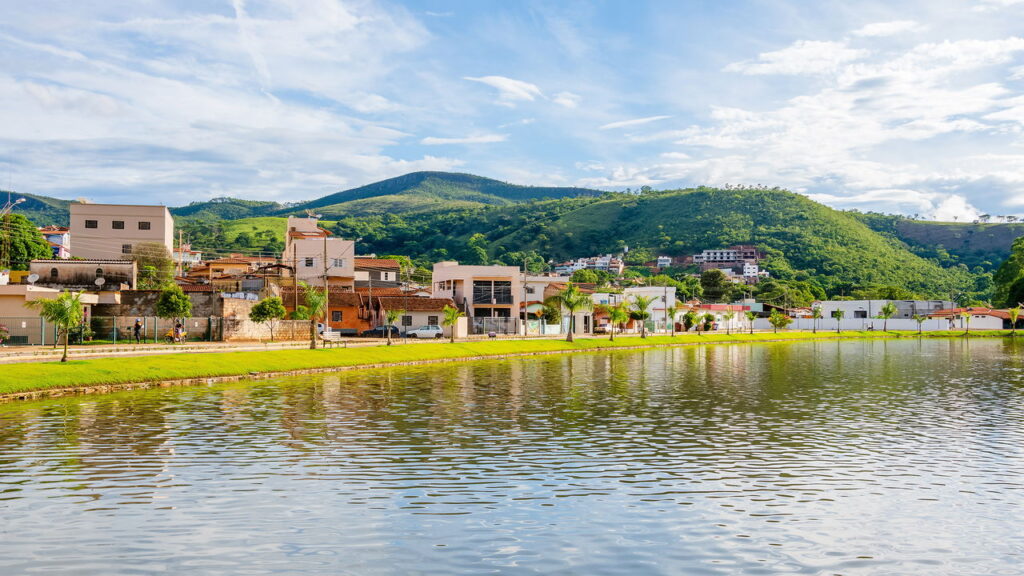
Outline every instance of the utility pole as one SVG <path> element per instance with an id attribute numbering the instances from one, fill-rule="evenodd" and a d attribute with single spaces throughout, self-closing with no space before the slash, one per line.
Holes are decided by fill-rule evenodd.
<path id="1" fill-rule="evenodd" d="M 178 253 L 179 255 L 177 268 L 179 277 L 183 275 L 183 252 L 182 237 L 183 231 L 179 228 L 178 249 Z"/>

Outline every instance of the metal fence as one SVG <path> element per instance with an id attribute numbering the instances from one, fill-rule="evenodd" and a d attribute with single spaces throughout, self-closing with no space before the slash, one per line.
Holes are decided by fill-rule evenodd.
<path id="1" fill-rule="evenodd" d="M 513 318 L 472 317 L 471 322 L 471 334 L 487 334 L 492 332 L 498 334 L 518 334 L 518 318 Z"/>
<path id="2" fill-rule="evenodd" d="M 142 327 L 139 334 L 138 341 L 147 343 L 172 341 L 176 320 L 170 320 L 153 317 L 120 317 L 92 316 L 82 325 L 70 331 L 70 343 L 75 344 L 93 342 L 128 343 L 137 341 L 133 330 L 137 318 Z M 12 346 L 23 345 L 51 345 L 57 343 L 59 335 L 57 327 L 38 317 L 0 317 L 0 336 L 6 330 L 8 335 L 3 344 Z M 183 341 L 222 341 L 224 333 L 224 319 L 220 317 L 194 317 L 181 320 L 184 333 Z"/>

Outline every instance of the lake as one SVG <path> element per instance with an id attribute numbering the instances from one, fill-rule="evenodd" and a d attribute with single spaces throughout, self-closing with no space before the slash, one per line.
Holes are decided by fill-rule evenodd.
<path id="1" fill-rule="evenodd" d="M 713 346 L 612 352 L 336 373 L 202 387 L 148 390 L 0 405 L 0 574 L 691 574 L 1021 574 L 1024 561 L 1024 345 L 998 340 L 907 340 Z"/>

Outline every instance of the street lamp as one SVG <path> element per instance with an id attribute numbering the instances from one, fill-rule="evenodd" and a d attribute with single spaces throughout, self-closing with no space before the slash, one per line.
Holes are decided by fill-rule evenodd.
<path id="1" fill-rule="evenodd" d="M 15 206 L 22 203 L 27 200 L 23 197 L 13 201 L 8 200 L 2 208 L 0 208 L 0 217 L 5 216 L 12 211 Z"/>

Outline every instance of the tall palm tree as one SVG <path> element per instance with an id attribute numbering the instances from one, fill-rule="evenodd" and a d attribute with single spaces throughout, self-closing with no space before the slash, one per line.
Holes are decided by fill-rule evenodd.
<path id="1" fill-rule="evenodd" d="M 646 321 L 650 316 L 648 309 L 655 299 L 656 297 L 634 296 L 632 304 L 631 317 L 641 322 L 641 338 L 646 338 Z"/>
<path id="2" fill-rule="evenodd" d="M 721 315 L 726 327 L 727 335 L 731 335 L 731 323 L 736 313 L 732 311 L 728 311 Z"/>
<path id="3" fill-rule="evenodd" d="M 593 301 L 589 295 L 581 292 L 575 284 L 569 283 L 566 288 L 550 298 L 550 305 L 557 307 L 561 311 L 568 312 L 570 319 L 568 334 L 566 340 L 568 342 L 574 342 L 575 317 L 576 311 L 583 311 L 591 309 L 593 305 Z"/>
<path id="4" fill-rule="evenodd" d="M 392 345 L 392 331 L 391 329 L 396 321 L 405 314 L 405 310 L 398 309 L 394 310 L 386 310 L 385 314 L 387 338 L 387 344 L 388 346 Z"/>
<path id="5" fill-rule="evenodd" d="M 744 314 L 748 322 L 749 326 L 750 334 L 753 334 L 753 323 L 757 316 L 756 312 L 750 311 L 746 311 Z"/>
<path id="6" fill-rule="evenodd" d="M 1016 331 L 1016 324 L 1022 310 L 1022 307 L 1019 303 L 1017 306 L 1008 309 L 1008 312 L 1011 323 L 1011 335 L 1015 335 Z"/>
<path id="7" fill-rule="evenodd" d="M 675 321 L 678 310 L 675 305 L 666 308 L 666 322 L 670 324 L 671 336 L 674 337 L 675 335 Z"/>
<path id="8" fill-rule="evenodd" d="M 611 331 L 610 340 L 614 342 L 614 336 L 616 327 L 617 325 L 621 331 L 621 326 L 627 322 L 630 318 L 630 313 L 625 303 L 620 303 L 608 308 L 609 320 L 611 324 Z"/>
<path id="9" fill-rule="evenodd" d="M 324 288 L 314 287 L 300 281 L 299 285 L 304 291 L 304 301 L 309 314 L 310 328 L 310 349 L 317 349 L 317 338 L 316 329 L 317 321 L 326 316 L 326 311 L 328 303 L 328 291 Z"/>
<path id="10" fill-rule="evenodd" d="M 813 325 L 812 332 L 816 334 L 817 330 L 818 321 L 823 317 L 822 310 L 820 306 L 816 306 L 812 308 L 812 313 Z"/>
<path id="11" fill-rule="evenodd" d="M 451 343 L 455 343 L 455 327 L 459 319 L 464 316 L 463 312 L 457 308 L 447 305 L 443 308 L 444 319 L 442 322 L 444 326 L 450 327 L 450 339 Z"/>
<path id="12" fill-rule="evenodd" d="M 965 334 L 969 336 L 970 330 L 970 321 L 973 315 L 970 311 L 966 310 L 960 314 L 963 319 L 964 319 L 965 323 L 966 330 Z"/>
<path id="13" fill-rule="evenodd" d="M 927 320 L 927 316 L 921 315 L 913 315 L 913 319 L 917 322 L 919 330 L 919 335 L 923 334 L 923 323 Z"/>
<path id="14" fill-rule="evenodd" d="M 841 322 L 845 315 L 845 311 L 841 309 L 833 311 L 833 316 L 836 320 L 837 324 L 837 333 L 841 333 Z"/>
<path id="15" fill-rule="evenodd" d="M 883 319 L 883 331 L 887 331 L 887 320 L 895 315 L 898 311 L 894 303 L 890 301 L 883 305 L 879 312 L 879 317 Z"/>
<path id="16" fill-rule="evenodd" d="M 56 299 L 42 299 L 29 302 L 28 305 L 39 309 L 39 314 L 41 318 L 54 324 L 58 329 L 58 340 L 60 334 L 64 334 L 64 344 L 61 362 L 67 362 L 68 356 L 68 342 L 70 329 L 81 324 L 84 317 L 84 311 L 81 301 L 81 294 L 64 291 Z"/>

